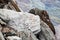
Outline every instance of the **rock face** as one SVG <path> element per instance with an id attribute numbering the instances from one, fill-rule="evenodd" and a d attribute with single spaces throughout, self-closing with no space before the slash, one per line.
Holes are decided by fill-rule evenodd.
<path id="1" fill-rule="evenodd" d="M 56 26 L 55 25 L 56 35 L 57 40 L 60 40 L 60 25 Z"/>
<path id="2" fill-rule="evenodd" d="M 16 11 L 6 10 L 6 9 L 0 9 L 0 16 L 1 18 L 0 19 L 1 19 L 1 21 L 5 22 L 7 26 L 8 26 L 18 31 L 17 32 L 21 32 L 19 33 L 20 37 L 23 38 L 23 40 L 37 40 L 37 38 L 34 36 L 34 34 L 32 33 L 33 31 L 34 33 L 37 33 L 41 31 L 41 29 L 40 29 L 40 19 L 39 19 L 39 16 L 35 16 L 36 15 L 30 14 L 30 13 L 26 13 L 26 12 L 24 13 L 24 12 L 15 12 Z M 8 22 L 5 21 L 8 20 Z M 21 35 L 20 33 L 22 33 Z M 2 19 L 4 19 L 2 20 Z M 6 10 L 6 11 L 5 10 Z M 3 11 L 4 11 L 4 12 Z M 2 12 L 3 12 L 3 13 Z M 14 16 L 13 16 L 14 15 Z M 32 31 L 32 32 L 31 31 Z"/>
<path id="3" fill-rule="evenodd" d="M 0 21 L 1 21 L 0 24 L 3 27 L 4 25 L 2 25 L 3 24 L 7 25 L 8 27 L 11 27 L 12 29 L 16 30 L 16 33 L 17 35 L 14 36 L 14 35 L 9 35 L 9 36 L 7 36 L 9 40 L 9 39 L 12 40 L 12 39 L 14 40 L 14 38 L 16 36 L 20 37 L 18 39 L 20 39 L 21 38 L 21 40 L 55 40 L 55 38 L 53 32 L 50 29 L 46 23 L 44 23 L 42 20 L 40 20 L 39 16 L 28 13 L 27 12 L 16 12 L 14 11 L 13 10 L 11 11 L 11 10 L 7 10 L 7 9 L 0 9 Z M 6 31 L 8 32 L 7 29 L 9 30 L 8 28 L 5 28 L 4 30 L 7 30 L 2 32 L 6 32 Z M 36 34 L 36 36 L 34 34 Z M 11 37 L 13 38 L 11 39 Z M 1 22 L 3 22 L 1 23 Z M 37 37 L 38 36 L 38 37 Z M 16 37 L 17 38 L 17 37 Z M 37 37 L 37 38 L 36 38 Z M 37 39 L 38 38 L 38 39 Z"/>
<path id="4" fill-rule="evenodd" d="M 15 11 L 6 10 L 6 9 L 0 9 L 0 13 L 1 14 L 0 16 L 3 20 L 9 20 L 8 25 L 18 31 L 24 30 L 24 28 L 27 28 L 30 29 L 33 32 L 33 31 L 37 30 L 37 29 L 40 30 L 40 19 L 39 19 L 39 16 L 35 16 L 36 15 L 30 14 L 25 12 L 25 13 L 24 12 L 15 12 Z M 39 27 L 37 28 L 37 27 Z M 6 10 L 6 11 L 5 10 Z M 4 11 L 4 12 L 3 11 Z M 2 12 L 3 12 L 3 13 Z M 14 15 L 14 16 L 13 15 Z"/>
<path id="5" fill-rule="evenodd" d="M 40 37 L 39 35 L 40 40 L 56 40 L 54 35 L 50 28 L 49 28 L 47 24 L 42 21 L 41 20 L 41 24 L 40 24 L 42 28 L 41 27 Z"/>
<path id="6" fill-rule="evenodd" d="M 40 10 L 38 8 L 32 9 L 28 12 L 34 14 L 35 15 L 39 15 L 41 20 L 45 22 L 53 32 L 55 35 L 55 29 L 51 21 L 50 20 L 49 16 L 47 12 L 48 11 L 42 10 Z"/>
<path id="7" fill-rule="evenodd" d="M 0 32 L 0 40 L 5 40 L 3 36 L 2 32 Z"/>
<path id="8" fill-rule="evenodd" d="M 41 25 L 40 23 L 41 29 L 41 31 L 40 32 L 36 34 L 36 37 L 40 40 L 56 40 L 55 36 L 47 24 L 41 20 Z"/>
<path id="9" fill-rule="evenodd" d="M 6 40 L 22 40 L 22 39 L 16 36 L 10 36 L 6 38 L 8 39 Z"/>

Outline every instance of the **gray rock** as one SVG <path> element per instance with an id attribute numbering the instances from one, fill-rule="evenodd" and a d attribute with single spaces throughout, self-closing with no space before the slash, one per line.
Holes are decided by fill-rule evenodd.
<path id="1" fill-rule="evenodd" d="M 7 9 L 0 9 L 0 16 L 3 20 L 1 20 L 2 22 L 3 20 L 10 20 L 6 23 L 8 26 L 18 31 L 17 32 L 20 32 L 19 34 L 20 34 L 20 37 L 22 38 L 22 40 L 38 40 L 32 32 L 36 31 L 35 33 L 37 33 L 40 32 L 41 30 L 40 30 L 40 19 L 39 19 L 39 16 L 35 16 L 36 15 L 30 14 L 30 13 L 26 13 L 26 12 L 16 12 L 12 10 L 12 11 L 11 10 L 7 10 Z M 21 33 L 21 34 L 20 33 Z"/>
<path id="2" fill-rule="evenodd" d="M 22 39 L 23 40 L 38 40 L 36 37 L 30 30 L 26 29 L 24 31 L 20 32 L 20 36 Z"/>
<path id="3" fill-rule="evenodd" d="M 3 36 L 2 32 L 0 32 L 0 40 L 5 40 Z"/>
<path id="4" fill-rule="evenodd" d="M 16 36 L 9 36 L 8 35 L 7 40 L 22 40 L 22 39 Z"/>
<path id="5" fill-rule="evenodd" d="M 41 24 L 39 25 L 41 25 L 41 29 L 40 36 L 39 35 L 40 40 L 55 40 L 55 36 L 47 24 L 42 21 L 41 20 Z"/>
<path id="6" fill-rule="evenodd" d="M 39 40 L 51 40 L 55 40 L 55 37 L 53 33 L 50 29 L 48 25 L 42 21 L 40 22 L 39 16 L 35 15 L 25 12 L 16 12 L 12 10 L 13 11 L 5 9 L 0 9 L 0 16 L 3 20 L 0 21 L 6 20 L 10 20 L 7 22 L 6 23 L 7 25 L 12 28 L 18 31 L 16 32 L 19 32 L 19 37 L 23 39 L 21 40 L 38 40 L 35 36 L 35 35 L 33 35 L 35 34 L 37 34 L 39 32 L 40 32 L 39 35 Z M 35 32 L 34 33 L 34 34 L 33 34 L 33 33 L 31 32 Z"/>
<path id="7" fill-rule="evenodd" d="M 59 40 L 60 40 L 60 25 L 56 25 L 58 26 L 55 26 L 56 34 L 56 39 Z"/>
<path id="8" fill-rule="evenodd" d="M 40 31 L 40 21 L 39 16 L 35 16 L 35 15 L 28 13 L 24 12 L 26 13 L 22 12 L 17 12 L 9 10 L 4 9 L 0 9 L 0 17 L 4 20 L 11 20 L 7 23 L 8 25 L 9 26 L 13 28 L 18 31 L 20 31 L 24 30 L 24 28 L 30 29 L 32 32 L 37 30 Z"/>

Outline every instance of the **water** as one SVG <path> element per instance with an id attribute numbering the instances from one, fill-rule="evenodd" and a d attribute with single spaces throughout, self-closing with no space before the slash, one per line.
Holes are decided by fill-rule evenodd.
<path id="1" fill-rule="evenodd" d="M 59 25 L 60 24 L 60 0 L 17 0 L 17 1 L 21 9 L 22 9 L 24 12 L 28 12 L 30 9 L 33 9 L 33 8 L 39 8 L 39 9 L 47 10 L 49 14 L 51 20 L 54 25 Z M 54 18 L 54 17 L 56 17 Z M 52 17 L 51 17 L 52 16 Z M 52 18 L 52 19 L 51 18 Z M 52 20 L 53 20 L 53 21 Z"/>
<path id="2" fill-rule="evenodd" d="M 60 0 L 46 0 L 45 1 L 43 0 L 41 2 L 43 2 L 45 5 L 46 10 L 48 11 L 50 18 L 52 18 L 51 21 L 52 21 L 52 23 L 56 26 L 56 25 L 60 25 Z M 55 17 L 54 19 L 53 17 Z M 53 16 L 53 17 L 52 16 Z"/>

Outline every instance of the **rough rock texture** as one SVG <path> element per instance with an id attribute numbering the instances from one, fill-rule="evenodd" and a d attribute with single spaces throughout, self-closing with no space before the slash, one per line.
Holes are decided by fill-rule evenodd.
<path id="1" fill-rule="evenodd" d="M 19 31 L 24 30 L 24 28 L 27 28 L 31 30 L 32 31 L 34 31 L 38 29 L 39 31 L 40 29 L 40 21 L 39 16 L 34 16 L 36 15 L 31 14 L 24 12 L 26 13 L 22 12 L 17 12 L 4 9 L 0 9 L 0 17 L 4 20 L 9 20 L 8 25 L 13 28 Z M 5 10 L 6 10 L 6 11 L 5 12 Z M 3 13 L 2 14 L 2 12 L 3 12 Z M 38 28 L 37 29 L 37 27 L 38 27 Z"/>
<path id="2" fill-rule="evenodd" d="M 48 11 L 37 9 L 39 8 L 36 8 L 32 9 L 28 12 L 34 14 L 35 15 L 39 15 L 40 19 L 46 23 L 53 32 L 55 35 L 55 30 L 54 26 L 51 21 L 47 12 Z"/>
<path id="3" fill-rule="evenodd" d="M 3 36 L 2 32 L 0 32 L 0 40 L 5 40 Z"/>
<path id="4" fill-rule="evenodd" d="M 16 36 L 10 36 L 6 38 L 8 39 L 6 40 L 22 40 L 22 39 Z"/>
<path id="5" fill-rule="evenodd" d="M 60 25 L 56 26 L 55 25 L 56 35 L 56 39 L 59 40 L 60 40 Z"/>
<path id="6" fill-rule="evenodd" d="M 40 35 L 39 39 L 40 37 L 40 40 L 55 40 L 55 37 L 53 33 L 46 23 L 45 24 L 42 20 L 41 22 L 40 26 L 41 24 L 41 30 Z"/>
<path id="7" fill-rule="evenodd" d="M 6 9 L 0 9 L 0 19 L 1 19 L 1 21 L 5 22 L 7 26 L 11 27 L 12 28 L 18 31 L 17 32 L 19 32 L 20 37 L 24 40 L 37 40 L 37 38 L 35 36 L 32 32 L 36 33 L 42 31 L 40 30 L 40 19 L 39 19 L 39 16 L 35 16 L 36 15 L 30 14 L 30 13 L 26 13 L 26 12 L 24 13 L 24 12 L 15 12 L 16 11 L 6 10 Z M 4 19 L 2 20 L 2 19 Z M 33 31 L 31 32 L 31 31 Z M 3 13 L 2 13 L 3 12 Z M 20 34 L 21 33 L 21 34 Z"/>
<path id="8" fill-rule="evenodd" d="M 1 20 L 0 24 L 4 24 L 8 26 L 9 27 L 13 28 L 13 29 L 17 30 L 17 33 L 19 37 L 23 40 L 38 40 L 35 36 L 36 35 L 33 35 L 35 34 L 37 34 L 39 32 L 38 36 L 39 34 L 39 40 L 50 40 L 55 40 L 55 39 L 54 35 L 50 29 L 47 24 L 45 24 L 41 19 L 41 23 L 40 20 L 39 16 L 28 13 L 24 12 L 16 12 L 12 10 L 13 11 L 5 9 L 0 9 L 0 22 Z M 1 22 L 5 22 L 6 23 L 1 23 Z M 32 32 L 33 32 L 35 33 L 33 34 Z M 40 27 L 40 25 L 41 25 L 41 26 Z M 8 37 L 9 37 L 9 36 L 8 35 Z"/>
<path id="9" fill-rule="evenodd" d="M 15 10 L 16 11 L 21 12 L 21 11 L 17 5 L 15 1 L 17 0 L 0 0 L 0 8 L 5 9 Z"/>

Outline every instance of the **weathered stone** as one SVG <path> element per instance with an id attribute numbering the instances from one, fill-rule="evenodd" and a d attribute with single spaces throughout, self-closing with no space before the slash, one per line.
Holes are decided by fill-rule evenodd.
<path id="1" fill-rule="evenodd" d="M 7 9 L 14 10 L 20 12 L 21 12 L 21 11 L 15 1 L 16 0 L 0 0 L 0 8 L 4 9 L 2 8 Z"/>
<path id="2" fill-rule="evenodd" d="M 22 39 L 23 40 L 38 40 L 35 36 L 30 30 L 26 29 L 25 30 L 20 32 L 19 34 Z"/>
<path id="3" fill-rule="evenodd" d="M 39 16 L 36 16 L 32 14 L 28 13 L 24 12 L 26 13 L 22 12 L 17 12 L 9 10 L 4 9 L 0 9 L 0 17 L 5 20 L 10 20 L 8 24 L 9 26 L 19 31 L 24 30 L 24 28 L 28 28 L 29 29 L 33 32 L 33 31 L 40 30 L 40 21 Z M 13 15 L 14 15 L 14 16 L 13 17 Z"/>
<path id="4" fill-rule="evenodd" d="M 9 36 L 8 35 L 7 40 L 22 40 L 22 39 L 16 36 Z"/>
<path id="5" fill-rule="evenodd" d="M 55 36 L 51 30 L 48 26 L 47 24 L 42 21 L 41 22 L 40 26 L 41 24 L 41 31 L 39 35 L 39 40 L 56 40 L 55 37 Z"/>
<path id="6" fill-rule="evenodd" d="M 35 36 L 36 35 L 33 35 L 35 34 L 36 34 L 39 32 L 38 36 L 39 34 L 39 40 L 50 40 L 55 40 L 55 37 L 53 33 L 47 24 L 41 20 L 40 20 L 39 16 L 35 15 L 25 12 L 16 12 L 12 10 L 11 12 L 11 10 L 1 9 L 0 10 L 0 17 L 4 20 L 9 20 L 9 21 L 5 23 L 9 26 L 8 27 L 14 28 L 13 29 L 17 30 L 17 33 L 20 38 L 22 38 L 22 40 L 38 40 Z M 32 32 L 33 32 L 35 33 L 34 34 L 33 34 Z M 2 20 L 1 19 L 1 21 L 2 21 Z M 41 25 L 41 26 L 40 27 L 40 25 Z"/>
<path id="7" fill-rule="evenodd" d="M 60 25 L 56 25 L 58 26 L 55 26 L 56 33 L 55 37 L 56 35 L 56 40 L 60 40 Z"/>
<path id="8" fill-rule="evenodd" d="M 0 32 L 0 40 L 5 40 L 3 35 L 1 31 Z"/>
<path id="9" fill-rule="evenodd" d="M 41 31 L 39 33 L 35 34 L 38 39 L 41 40 L 56 40 L 55 36 L 47 24 L 41 20 L 41 25 L 40 23 L 41 27 Z"/>
<path id="10" fill-rule="evenodd" d="M 36 8 L 32 9 L 28 12 L 34 14 L 35 15 L 39 15 L 40 19 L 46 23 L 53 32 L 55 35 L 55 30 L 54 26 L 51 21 L 47 12 L 48 11 L 37 9 L 39 8 Z"/>
<path id="11" fill-rule="evenodd" d="M 37 33 L 41 31 L 40 26 L 40 21 L 39 16 L 36 16 L 32 14 L 24 12 L 16 12 L 12 10 L 13 11 L 5 9 L 0 9 L 0 17 L 4 20 L 9 20 L 8 23 L 6 23 L 8 27 L 10 27 L 16 30 L 18 31 L 16 32 L 21 32 L 23 33 L 19 35 L 21 36 L 23 40 L 38 40 L 32 32 Z M 2 21 L 2 20 L 1 19 L 1 21 Z M 27 36 L 26 37 L 26 35 L 27 35 Z"/>

